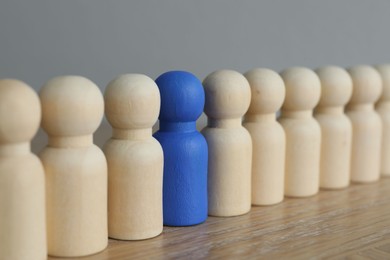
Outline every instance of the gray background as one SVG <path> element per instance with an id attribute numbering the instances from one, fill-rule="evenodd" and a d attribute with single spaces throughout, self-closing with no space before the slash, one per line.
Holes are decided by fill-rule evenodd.
<path id="1" fill-rule="evenodd" d="M 381 63 L 390 61 L 389 55 L 390 43 L 390 1 L 380 0 L 317 1 L 309 0 L 290 1 L 286 0 L 262 1 L 227 0 L 211 1 L 119 1 L 95 0 L 73 1 L 30 1 L 2 0 L 0 4 L 0 77 L 11 77 L 23 80 L 38 90 L 49 79 L 55 76 L 66 74 L 78 74 L 89 78 L 98 84 L 102 90 L 112 78 L 123 73 L 142 73 L 154 78 L 165 71 L 178 69 L 191 71 L 201 79 L 214 70 L 224 68 L 233 69 L 244 72 L 254 67 L 268 67 L 278 71 L 286 67 L 298 65 L 313 68 L 324 65 L 331 64 L 346 66 L 363 63 Z M 105 139 L 107 130 L 104 137 L 100 136 L 99 141 Z M 39 145 L 33 148 L 39 150 Z"/>

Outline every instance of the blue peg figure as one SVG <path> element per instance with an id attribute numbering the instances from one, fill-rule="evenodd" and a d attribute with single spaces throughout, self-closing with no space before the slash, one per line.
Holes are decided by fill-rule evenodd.
<path id="1" fill-rule="evenodd" d="M 159 118 L 160 122 L 160 129 L 153 135 L 161 144 L 164 154 L 163 191 L 163 219 L 164 225 L 173 226 L 186 226 L 198 224 L 204 222 L 208 216 L 207 190 L 208 147 L 205 138 L 196 130 L 196 121 L 200 116 L 203 111 L 205 100 L 204 90 L 200 81 L 193 74 L 183 71 L 171 71 L 163 74 L 156 79 L 156 82 L 160 91 L 161 99 L 161 106 Z"/>

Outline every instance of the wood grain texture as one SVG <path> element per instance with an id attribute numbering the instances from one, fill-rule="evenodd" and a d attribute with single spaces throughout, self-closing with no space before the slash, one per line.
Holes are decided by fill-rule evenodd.
<path id="1" fill-rule="evenodd" d="M 147 240 L 130 242 L 114 240 L 110 240 L 108 248 L 104 252 L 81 259 L 101 260 L 106 259 L 185 259 L 214 258 L 258 259 L 263 258 L 272 259 L 300 259 L 319 258 L 342 259 L 390 259 L 390 178 L 382 178 L 379 182 L 371 184 L 354 184 L 344 190 L 332 191 L 320 191 L 317 195 L 307 198 L 286 198 L 284 202 L 273 206 L 261 207 L 253 207 L 249 214 L 227 218 L 209 217 L 205 224 L 189 227 L 164 227 L 163 234 L 155 238 Z"/>

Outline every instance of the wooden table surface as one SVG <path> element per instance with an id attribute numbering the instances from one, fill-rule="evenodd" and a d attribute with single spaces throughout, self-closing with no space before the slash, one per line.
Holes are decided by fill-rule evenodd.
<path id="1" fill-rule="evenodd" d="M 155 238 L 141 241 L 126 241 L 110 240 L 108 248 L 103 252 L 80 259 L 195 259 L 205 258 L 212 259 L 216 258 L 243 259 L 298 259 L 321 258 L 350 259 L 390 259 L 390 178 L 383 178 L 377 183 L 361 185 L 355 184 L 344 190 L 332 191 L 322 191 L 317 195 L 306 199 L 288 198 L 278 205 L 263 207 L 253 207 L 250 213 L 236 217 L 225 218 L 209 217 L 205 223 L 196 226 L 186 227 L 164 227 L 163 234 Z"/>

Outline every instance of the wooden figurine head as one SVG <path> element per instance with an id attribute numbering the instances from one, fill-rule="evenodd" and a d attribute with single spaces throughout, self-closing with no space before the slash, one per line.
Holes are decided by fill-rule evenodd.
<path id="1" fill-rule="evenodd" d="M 382 80 L 382 85 L 383 89 L 381 97 L 380 96 L 379 101 L 390 101 L 390 64 L 382 64 L 384 65 L 379 65 L 375 66 L 375 67 L 381 76 Z"/>
<path id="2" fill-rule="evenodd" d="M 38 96 L 32 88 L 23 82 L 15 79 L 1 79 L 0 84 L 0 145 L 13 143 L 28 142 L 31 140 L 38 130 L 41 118 L 41 108 Z"/>
<path id="3" fill-rule="evenodd" d="M 195 121 L 199 118 L 203 111 L 205 99 L 203 87 L 199 79 L 189 72 L 181 71 L 170 71 L 161 75 L 156 79 L 156 83 L 160 91 L 161 99 L 161 109 L 159 117 L 160 121 L 171 122 L 190 122 Z"/>
<path id="4" fill-rule="evenodd" d="M 286 95 L 284 103 L 281 109 L 288 111 L 293 111 L 312 110 L 317 104 L 320 98 L 321 90 L 320 81 L 317 75 L 311 70 L 307 68 L 301 67 L 292 67 L 281 72 L 281 76 L 284 81 L 286 89 Z"/>
<path id="5" fill-rule="evenodd" d="M 285 97 L 285 88 L 284 83 L 282 79 L 279 74 L 269 69 L 261 68 L 257 68 L 251 70 L 244 74 L 248 81 L 250 85 L 251 89 L 251 102 L 247 114 L 266 114 L 275 113 L 281 107 Z"/>
<path id="6" fill-rule="evenodd" d="M 151 128 L 158 118 L 160 107 L 160 95 L 159 90 L 155 82 L 150 78 L 141 74 L 126 74 L 124 75 L 120 75 L 109 83 L 106 89 L 104 97 L 105 103 L 105 113 L 108 120 L 114 128 L 123 129 L 138 129 Z"/>
<path id="7" fill-rule="evenodd" d="M 72 136 L 91 135 L 99 126 L 103 116 L 104 108 L 104 104 L 103 97 L 99 89 L 93 82 L 86 78 L 79 76 L 61 76 L 50 80 L 40 89 L 40 95 L 42 106 L 42 126 L 47 133 L 51 136 Z"/>
<path id="8" fill-rule="evenodd" d="M 352 93 L 352 80 L 346 70 L 340 67 L 332 66 L 326 66 L 328 67 L 323 67 L 316 70 L 317 75 L 320 79 L 321 85 L 321 97 L 317 107 L 330 107 L 343 106 L 347 104 L 351 97 Z"/>
<path id="9" fill-rule="evenodd" d="M 359 66 L 355 66 L 348 69 L 348 71 L 352 79 L 353 83 L 353 90 L 349 105 L 364 104 L 368 104 L 376 102 L 379 98 L 382 92 L 382 80 L 379 73 L 373 67 L 365 65 L 361 65 Z"/>
<path id="10" fill-rule="evenodd" d="M 205 91 L 206 99 L 205 108 L 205 112 L 208 117 L 216 119 L 229 119 L 242 117 L 247 111 L 249 107 L 251 98 L 251 90 L 247 79 L 239 72 L 231 70 L 219 70 L 210 74 L 204 79 L 203 84 Z"/>

